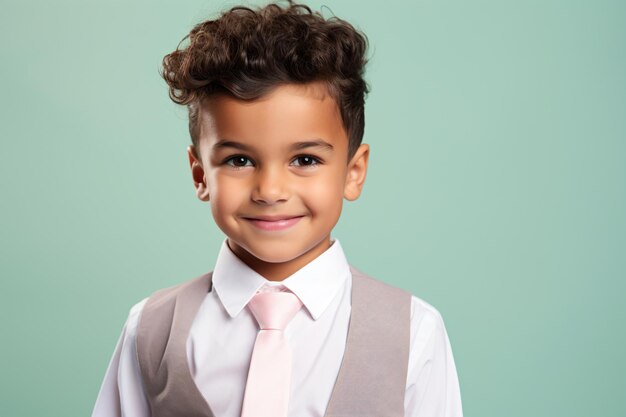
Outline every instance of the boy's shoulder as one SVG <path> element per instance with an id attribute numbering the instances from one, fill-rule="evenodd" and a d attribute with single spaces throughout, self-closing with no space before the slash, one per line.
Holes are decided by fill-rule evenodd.
<path id="1" fill-rule="evenodd" d="M 353 265 L 349 263 L 350 271 L 352 276 L 353 282 L 355 278 L 363 281 L 367 285 L 376 289 L 387 291 L 391 291 L 399 293 L 404 293 L 405 296 L 411 296 L 412 294 L 408 291 L 396 285 L 387 282 L 379 278 L 366 273 L 359 269 L 358 269 Z"/>
<path id="2" fill-rule="evenodd" d="M 212 270 L 199 276 L 194 277 L 170 286 L 161 288 L 153 291 L 150 295 L 145 297 L 131 307 L 129 313 L 128 321 L 136 322 L 138 319 L 146 304 L 149 300 L 153 301 L 158 298 L 158 303 L 165 303 L 169 301 L 173 301 L 181 291 L 198 291 L 198 289 L 206 288 L 208 290 L 209 281 L 212 274 Z"/>
<path id="3" fill-rule="evenodd" d="M 407 296 L 411 296 L 411 318 L 414 319 L 418 318 L 425 319 L 433 324 L 436 323 L 440 325 L 444 322 L 440 312 L 431 304 L 422 298 L 417 296 L 408 290 L 402 288 L 394 284 L 391 284 L 377 277 L 367 274 L 350 264 L 350 269 L 353 276 L 357 276 L 368 281 L 373 285 L 377 286 L 381 289 L 389 289 L 396 291 L 403 292 Z"/>

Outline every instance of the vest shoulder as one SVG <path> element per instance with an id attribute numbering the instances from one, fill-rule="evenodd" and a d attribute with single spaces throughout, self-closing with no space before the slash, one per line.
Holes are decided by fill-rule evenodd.
<path id="1" fill-rule="evenodd" d="M 148 298 L 152 304 L 155 300 L 159 300 L 162 302 L 175 299 L 180 293 L 199 287 L 210 288 L 211 283 L 212 271 L 171 286 L 159 289 L 153 292 Z"/>
<path id="2" fill-rule="evenodd" d="M 402 294 L 411 298 L 412 311 L 415 310 L 419 315 L 423 315 L 427 314 L 433 317 L 437 320 L 442 321 L 441 313 L 439 312 L 437 308 L 422 298 L 415 295 L 407 290 L 398 287 L 371 276 L 367 275 L 350 264 L 352 275 L 367 281 L 371 285 L 377 286 L 378 290 L 384 290 L 391 291 Z"/>
<path id="3" fill-rule="evenodd" d="M 367 285 L 377 288 L 381 290 L 390 291 L 398 293 L 402 293 L 403 295 L 413 297 L 411 293 L 406 290 L 377 278 L 365 273 L 352 265 L 350 265 L 350 270 L 352 274 L 353 278 L 360 279 L 367 283 Z"/>

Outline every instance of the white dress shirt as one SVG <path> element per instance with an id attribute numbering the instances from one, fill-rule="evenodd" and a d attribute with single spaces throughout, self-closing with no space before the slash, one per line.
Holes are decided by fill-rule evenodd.
<path id="1" fill-rule="evenodd" d="M 258 290 L 266 286 L 284 286 L 299 297 L 304 304 L 284 331 L 293 351 L 293 360 L 289 415 L 295 417 L 323 417 L 336 381 L 345 348 L 350 315 L 352 278 L 347 260 L 338 239 L 322 254 L 289 277 L 279 282 L 269 281 L 246 265 L 231 250 L 224 239 L 212 275 L 213 288 L 206 296 L 193 322 L 187 342 L 187 354 L 190 370 L 194 380 L 216 417 L 240 417 L 249 364 L 259 326 L 246 305 Z M 462 417 L 460 390 L 453 356 L 442 317 L 434 307 L 417 297 L 412 296 L 411 310 L 410 349 L 405 398 L 405 417 Z M 147 417 L 151 415 L 138 364 L 136 349 L 136 328 L 147 297 L 132 307 L 110 362 L 91 417 Z"/>

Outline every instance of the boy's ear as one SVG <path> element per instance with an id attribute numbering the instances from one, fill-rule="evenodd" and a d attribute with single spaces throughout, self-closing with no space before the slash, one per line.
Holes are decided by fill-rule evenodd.
<path id="1" fill-rule="evenodd" d="M 199 199 L 203 201 L 209 201 L 210 197 L 208 188 L 206 182 L 205 176 L 204 169 L 201 163 L 198 153 L 193 145 L 189 145 L 187 149 L 190 166 L 193 180 L 196 190 L 196 194 Z"/>
<path id="2" fill-rule="evenodd" d="M 369 150 L 369 144 L 361 144 L 355 153 L 348 165 L 348 169 L 344 191 L 344 196 L 347 200 L 352 201 L 356 200 L 360 196 L 366 176 L 368 164 Z"/>

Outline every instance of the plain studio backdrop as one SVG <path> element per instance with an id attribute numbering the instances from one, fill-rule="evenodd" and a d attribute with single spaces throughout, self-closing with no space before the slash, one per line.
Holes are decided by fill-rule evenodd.
<path id="1" fill-rule="evenodd" d="M 345 18 L 367 34 L 370 41 L 365 141 L 371 145 L 370 167 L 362 197 L 355 202 L 345 202 L 342 217 L 332 235 L 340 239 L 351 264 L 380 279 L 408 290 L 439 308 L 447 325 L 460 379 L 466 417 L 626 416 L 626 308 L 626 3 L 619 1 L 387 1 L 327 0 L 306 3 L 324 15 Z M 76 417 L 89 415 L 130 306 L 160 288 L 185 281 L 212 269 L 223 235 L 213 222 L 208 205 L 196 199 L 187 160 L 187 110 L 169 101 L 165 82 L 157 75 L 161 60 L 195 24 L 239 3 L 232 1 L 3 1 L 0 17 L 1 52 L 0 253 L 0 323 L 3 336 L 0 359 L 0 415 L 4 417 L 49 416 Z"/>

